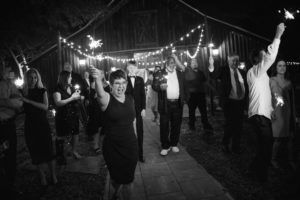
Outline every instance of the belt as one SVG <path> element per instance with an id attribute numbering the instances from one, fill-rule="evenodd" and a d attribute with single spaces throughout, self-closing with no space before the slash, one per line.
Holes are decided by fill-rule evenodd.
<path id="1" fill-rule="evenodd" d="M 178 102 L 180 100 L 178 99 L 167 99 L 168 102 Z"/>

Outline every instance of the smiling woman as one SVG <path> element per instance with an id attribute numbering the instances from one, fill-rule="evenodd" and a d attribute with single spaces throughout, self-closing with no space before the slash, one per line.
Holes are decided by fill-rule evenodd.
<path id="1" fill-rule="evenodd" d="M 138 159 L 138 144 L 135 129 L 135 117 L 136 117 L 133 97 L 125 95 L 127 83 L 126 73 L 121 70 L 117 70 L 111 73 L 109 79 L 111 86 L 111 92 L 110 94 L 104 91 L 101 79 L 102 79 L 103 74 L 94 67 L 90 67 L 90 73 L 96 81 L 96 89 L 99 103 L 101 108 L 104 113 L 104 117 L 105 121 L 103 129 L 104 131 L 105 137 L 103 141 L 103 155 L 110 174 L 112 184 L 115 189 L 115 191 L 113 199 L 117 199 L 120 196 L 121 192 L 130 199 L 132 187 L 132 183 L 134 180 L 134 174 Z"/>

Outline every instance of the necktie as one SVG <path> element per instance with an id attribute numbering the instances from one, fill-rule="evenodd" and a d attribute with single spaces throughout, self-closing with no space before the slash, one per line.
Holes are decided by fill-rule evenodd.
<path id="1" fill-rule="evenodd" d="M 236 90 L 238 98 L 241 98 L 243 94 L 243 92 L 241 84 L 238 77 L 237 69 L 234 70 L 234 75 L 236 86 Z"/>
<path id="2" fill-rule="evenodd" d="M 129 76 L 130 79 L 132 84 L 132 87 L 134 87 L 135 77 L 136 76 Z"/>

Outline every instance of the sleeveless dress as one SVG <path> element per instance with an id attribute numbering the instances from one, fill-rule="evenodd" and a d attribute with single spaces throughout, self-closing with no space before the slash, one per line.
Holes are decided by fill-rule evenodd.
<path id="1" fill-rule="evenodd" d="M 293 98 L 291 94 L 292 92 L 292 86 L 290 82 L 287 84 L 283 86 L 280 85 L 278 81 L 274 76 L 270 80 L 270 85 L 272 92 L 272 103 L 275 108 L 276 100 L 273 94 L 276 92 L 282 95 L 284 101 L 284 105 L 282 106 L 277 107 L 275 111 L 275 119 L 272 119 L 272 123 L 273 137 L 278 138 L 286 137 L 290 137 L 292 136 L 293 122 L 293 110 L 294 112 L 293 105 Z"/>
<path id="2" fill-rule="evenodd" d="M 104 112 L 105 123 L 104 124 L 104 133 L 105 135 L 103 143 L 103 155 L 111 177 L 116 183 L 121 184 L 128 184 L 134 181 L 134 174 L 138 159 L 138 145 L 136 136 L 134 132 L 133 122 L 135 117 L 135 111 L 133 98 L 129 96 L 126 96 L 124 103 L 121 102 L 114 98 L 114 96 L 110 95 L 110 100 L 107 108 Z"/>
<path id="3" fill-rule="evenodd" d="M 72 101 L 65 105 L 60 107 L 56 107 L 57 112 L 55 116 L 56 134 L 58 136 L 67 136 L 78 135 L 79 133 L 79 112 L 78 104 L 76 101 Z M 71 94 L 67 93 L 68 92 L 59 86 L 58 85 L 55 91 L 61 94 L 61 100 L 67 99 L 71 97 Z M 71 90 L 72 95 L 75 91 L 71 89 Z"/>
<path id="4" fill-rule="evenodd" d="M 43 110 L 24 102 L 25 122 L 24 134 L 27 146 L 32 160 L 32 164 L 36 165 L 43 163 L 48 162 L 54 159 L 54 155 L 53 151 L 51 131 L 49 123 L 47 118 L 47 114 L 45 110 Z M 42 103 L 43 101 L 43 96 L 47 89 L 41 88 L 35 88 L 33 89 L 29 89 L 27 98 L 34 101 Z"/>

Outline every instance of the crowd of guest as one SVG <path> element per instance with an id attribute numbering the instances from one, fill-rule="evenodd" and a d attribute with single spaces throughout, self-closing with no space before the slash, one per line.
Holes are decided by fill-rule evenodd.
<path id="1" fill-rule="evenodd" d="M 92 141 L 92 147 L 96 154 L 102 152 L 115 190 L 114 196 L 115 200 L 124 192 L 129 198 L 137 162 L 147 162 L 143 149 L 143 140 L 144 136 L 143 123 L 147 107 L 151 109 L 153 116 L 153 121 L 159 126 L 161 147 L 160 156 L 167 156 L 171 150 L 174 154 L 180 152 L 179 144 L 184 104 L 188 106 L 189 120 L 188 124 L 191 131 L 195 131 L 196 109 L 200 111 L 203 130 L 213 133 L 213 127 L 209 121 L 206 100 L 208 79 L 219 80 L 221 87 L 220 99 L 225 121 L 222 143 L 222 149 L 226 154 L 231 153 L 238 155 L 242 153 L 241 140 L 246 111 L 257 139 L 255 146 L 257 151 L 255 158 L 249 167 L 249 172 L 263 182 L 267 181 L 270 162 L 275 169 L 281 168 L 277 160 L 281 145 L 285 145 L 288 150 L 288 161 L 292 167 L 296 168 L 293 147 L 293 141 L 296 131 L 295 99 L 292 84 L 288 77 L 286 62 L 282 59 L 277 59 L 270 79 L 267 72 L 277 57 L 280 40 L 285 28 L 284 23 L 277 26 L 274 40 L 268 47 L 266 52 L 261 49 L 254 50 L 251 55 L 252 67 L 247 71 L 239 68 L 239 53 L 229 53 L 226 66 L 215 66 L 213 57 L 209 58 L 207 69 L 208 73 L 201 71 L 198 65 L 197 59 L 191 59 L 187 66 L 183 65 L 175 54 L 169 55 L 164 66 L 156 66 L 150 74 L 147 82 L 137 74 L 138 64 L 134 61 L 128 61 L 125 70 L 118 70 L 110 72 L 107 82 L 105 73 L 93 66 L 89 66 L 82 76 L 74 72 L 71 63 L 65 63 L 63 69 L 59 74 L 56 88 L 51 96 L 56 110 L 55 121 L 55 145 L 52 144 L 52 136 L 46 113 L 49 105 L 47 89 L 43 86 L 42 79 L 37 69 L 31 68 L 26 73 L 22 90 L 18 90 L 9 79 L 10 68 L 5 68 L 0 84 L 0 96 L 1 162 L 1 189 L 11 195 L 14 182 L 16 163 L 16 129 L 14 121 L 18 113 L 23 109 L 25 116 L 25 129 L 24 133 L 32 164 L 36 165 L 42 187 L 48 185 L 45 166 L 48 166 L 50 173 L 50 182 L 56 185 L 59 181 L 56 176 L 55 165 L 63 166 L 67 165 L 65 146 L 67 142 L 72 144 L 71 154 L 76 159 L 81 159 L 82 155 L 78 151 L 79 129 L 81 123 L 85 129 L 86 134 Z"/>

